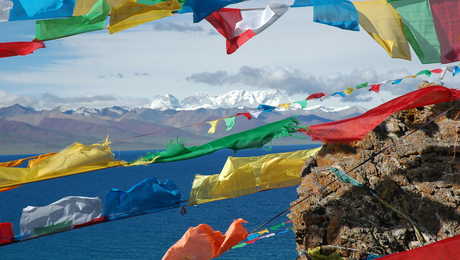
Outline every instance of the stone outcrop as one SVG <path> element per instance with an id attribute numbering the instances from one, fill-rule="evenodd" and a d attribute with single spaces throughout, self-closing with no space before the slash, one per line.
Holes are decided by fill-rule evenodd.
<path id="1" fill-rule="evenodd" d="M 389 117 L 363 140 L 352 144 L 326 144 L 316 157 L 307 161 L 304 169 L 302 183 L 298 188 L 299 199 L 291 205 L 308 196 L 303 202 L 292 208 L 289 217 L 293 220 L 296 237 L 297 248 L 300 254 L 299 259 L 310 259 L 303 253 L 309 248 L 333 246 L 332 250 L 347 259 L 363 259 L 368 253 L 383 255 L 415 248 L 425 244 L 460 234 L 460 102 L 442 104 L 400 112 Z M 403 214 L 399 214 L 384 205 L 362 188 L 340 182 L 328 169 L 333 166 L 341 167 L 346 172 L 389 144 L 390 148 L 355 170 L 348 174 L 377 192 L 378 196 Z M 449 107 L 451 110 L 427 125 L 425 124 Z M 423 125 L 427 126 L 406 137 L 405 135 Z M 340 247 L 351 249 L 335 249 Z"/>

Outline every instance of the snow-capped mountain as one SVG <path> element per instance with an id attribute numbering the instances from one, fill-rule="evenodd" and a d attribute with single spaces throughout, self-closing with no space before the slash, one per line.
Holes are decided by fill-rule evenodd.
<path id="1" fill-rule="evenodd" d="M 163 96 L 159 95 L 155 96 L 152 101 L 150 105 L 150 109 L 161 110 L 176 109 L 180 107 L 181 106 L 179 100 L 174 96 L 170 94 L 168 94 Z"/>
<path id="2" fill-rule="evenodd" d="M 255 107 L 260 104 L 276 105 L 282 103 L 283 99 L 285 96 L 280 90 L 259 90 L 255 91 L 239 90 L 234 90 L 229 92 L 228 92 L 221 95 L 213 96 L 205 94 L 187 97 L 180 101 L 174 96 L 169 94 L 164 96 L 157 96 L 153 98 L 150 107 L 151 109 L 162 110 L 172 109 L 181 110 L 193 110 L 202 108 L 207 109 L 227 108 L 246 107 Z"/>

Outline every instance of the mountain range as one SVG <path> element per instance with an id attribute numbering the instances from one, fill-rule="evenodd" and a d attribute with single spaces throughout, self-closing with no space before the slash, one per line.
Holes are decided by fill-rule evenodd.
<path id="1" fill-rule="evenodd" d="M 171 94 L 154 99 L 150 107 L 141 107 L 131 108 L 116 106 L 101 108 L 82 107 L 75 109 L 65 109 L 58 107 L 51 109 L 40 110 L 16 104 L 11 106 L 0 108 L 0 144 L 2 148 L 1 154 L 38 153 L 57 151 L 74 142 L 91 143 L 103 140 L 105 136 L 110 136 L 114 150 L 138 149 L 162 149 L 169 140 L 179 138 L 187 145 L 201 144 L 223 136 L 256 127 L 291 116 L 296 116 L 302 124 L 316 124 L 353 116 L 362 113 L 363 109 L 358 107 L 330 108 L 318 106 L 306 110 L 276 111 L 262 114 L 258 119 L 248 120 L 243 117 L 238 117 L 235 128 L 227 132 L 223 123 L 219 124 L 216 135 L 207 135 L 209 125 L 205 122 L 240 112 L 248 112 L 247 106 L 262 103 L 275 104 L 277 92 L 273 90 L 272 94 L 275 99 L 269 100 L 266 95 L 254 95 L 250 93 L 242 93 L 219 98 L 202 95 L 193 100 L 191 98 L 180 101 Z M 310 143 L 309 139 L 301 140 L 293 138 L 284 138 L 274 144 L 291 144 Z M 229 108 L 237 106 L 241 108 Z"/>

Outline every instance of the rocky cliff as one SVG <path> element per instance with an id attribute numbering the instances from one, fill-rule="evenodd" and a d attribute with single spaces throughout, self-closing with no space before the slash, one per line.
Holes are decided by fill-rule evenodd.
<path id="1" fill-rule="evenodd" d="M 293 208 L 288 216 L 293 220 L 299 259 L 310 259 L 306 253 L 307 249 L 323 246 L 323 255 L 336 253 L 347 259 L 362 259 L 368 254 L 385 255 L 418 247 L 425 244 L 460 234 L 460 102 L 448 103 L 405 111 L 395 114 L 380 125 L 363 140 L 352 144 L 325 144 L 318 155 L 307 162 L 303 171 L 303 182 L 298 188 L 299 199 L 291 205 L 308 196 L 309 197 Z M 363 188 L 340 182 L 330 171 L 329 167 L 338 167 L 346 171 L 351 169 L 389 144 L 390 148 L 355 170 L 348 174 L 376 192 L 381 202 Z M 431 123 L 425 124 L 448 108 L 452 109 Z M 423 125 L 425 127 L 408 136 L 404 136 Z M 385 206 L 386 201 L 395 211 Z"/>

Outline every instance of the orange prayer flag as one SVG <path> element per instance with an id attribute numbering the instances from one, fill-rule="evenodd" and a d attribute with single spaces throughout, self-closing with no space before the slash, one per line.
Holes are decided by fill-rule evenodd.
<path id="1" fill-rule="evenodd" d="M 189 228 L 185 234 L 171 247 L 168 250 L 163 257 L 162 260 L 173 260 L 192 259 L 209 260 L 217 257 L 248 237 L 248 232 L 243 225 L 246 221 L 242 219 L 237 219 L 232 222 L 224 236 L 220 231 L 213 230 L 212 227 L 206 224 L 201 224 L 195 227 Z"/>

